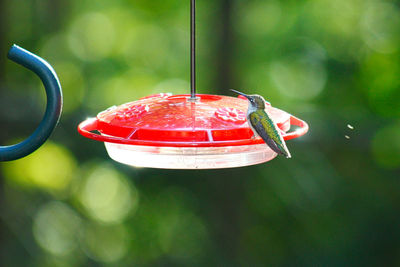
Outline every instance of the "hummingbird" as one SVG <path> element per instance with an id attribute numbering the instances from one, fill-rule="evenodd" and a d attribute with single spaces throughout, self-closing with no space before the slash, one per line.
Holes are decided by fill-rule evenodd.
<path id="1" fill-rule="evenodd" d="M 265 110 L 265 101 L 263 97 L 259 95 L 248 95 L 238 91 L 231 89 L 230 90 L 247 98 L 249 102 L 249 106 L 247 112 L 247 120 L 251 129 L 255 135 L 259 135 L 264 141 L 272 150 L 278 154 L 283 155 L 287 158 L 291 158 L 291 155 L 281 134 L 281 131 Z"/>

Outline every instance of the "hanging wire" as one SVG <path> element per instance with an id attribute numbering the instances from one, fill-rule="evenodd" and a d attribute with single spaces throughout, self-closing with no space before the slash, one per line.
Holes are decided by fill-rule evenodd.
<path id="1" fill-rule="evenodd" d="M 190 6 L 191 10 L 190 21 L 190 32 L 191 38 L 190 42 L 191 50 L 190 60 L 191 68 L 190 66 L 191 78 L 191 99 L 195 99 L 196 97 L 196 0 L 191 0 L 191 4 Z"/>

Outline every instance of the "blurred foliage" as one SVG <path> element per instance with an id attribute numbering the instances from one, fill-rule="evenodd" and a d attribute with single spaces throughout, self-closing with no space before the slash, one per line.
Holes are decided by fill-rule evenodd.
<path id="1" fill-rule="evenodd" d="M 159 0 L 150 1 L 138 0 L 97 1 L 91 0 L 0 0 L 0 144 L 10 144 L 29 135 L 41 118 L 45 103 L 44 91 L 36 77 L 4 59 L 8 48 L 14 42 L 42 56 L 54 66 L 62 83 L 65 103 L 61 122 L 49 141 L 29 157 L 0 165 L 0 261 L 2 266 L 229 266 L 366 266 L 395 266 L 400 264 L 400 218 L 397 213 L 400 208 L 399 178 L 400 162 L 400 62 L 400 2 L 396 0 L 303 0 L 299 1 L 267 0 L 198 0 L 198 90 L 202 93 L 228 94 L 229 87 L 260 94 L 273 104 L 310 122 L 311 131 L 306 136 L 288 143 L 294 159 L 278 158 L 266 164 L 236 169 L 201 171 L 180 171 L 131 168 L 109 160 L 102 145 L 80 137 L 75 130 L 79 122 L 115 104 L 121 104 L 150 94 L 166 92 L 187 93 L 189 89 L 189 1 Z"/>

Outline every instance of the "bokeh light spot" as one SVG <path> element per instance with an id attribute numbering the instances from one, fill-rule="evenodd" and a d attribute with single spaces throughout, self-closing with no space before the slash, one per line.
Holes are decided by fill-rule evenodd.
<path id="1" fill-rule="evenodd" d="M 309 12 L 311 12 L 310 17 L 315 24 L 309 25 L 318 30 L 321 26 L 325 32 L 327 32 L 334 36 L 339 36 L 346 39 L 351 37 L 358 29 L 358 24 L 361 11 L 360 10 L 362 6 L 361 1 L 357 0 L 338 0 L 334 1 L 326 0 L 315 0 L 313 1 L 309 1 L 309 5 L 306 7 Z M 320 23 L 323 21 L 325 23 Z"/>
<path id="2" fill-rule="evenodd" d="M 103 109 L 110 106 L 122 104 L 131 101 L 133 101 L 147 95 L 151 94 L 151 90 L 155 87 L 157 83 L 155 75 L 146 71 L 132 70 L 120 75 L 107 79 L 99 79 L 98 83 L 96 83 L 95 90 L 90 90 L 89 94 L 88 105 L 98 112 L 99 109 Z"/>
<path id="3" fill-rule="evenodd" d="M 393 3 L 374 1 L 369 1 L 365 12 L 361 21 L 362 36 L 367 45 L 374 50 L 383 53 L 390 53 L 394 52 L 398 49 L 398 45 L 400 41 L 400 13 L 398 8 Z"/>
<path id="4" fill-rule="evenodd" d="M 40 56 L 46 59 L 50 63 L 53 65 L 53 63 L 62 60 L 69 61 L 73 55 L 69 48 L 68 43 L 68 35 L 64 33 L 57 33 L 46 38 L 43 43 L 40 50 Z M 58 75 L 61 73 L 55 68 Z"/>
<path id="5" fill-rule="evenodd" d="M 76 248 L 77 244 L 77 233 L 79 232 L 81 224 L 81 220 L 74 210 L 73 210 L 66 205 L 60 202 L 50 202 L 41 207 L 34 218 L 33 227 L 33 232 L 35 239 L 42 248 L 51 253 L 59 256 L 68 254 Z"/>
<path id="6" fill-rule="evenodd" d="M 69 43 L 71 51 L 79 58 L 83 60 L 100 60 L 109 55 L 112 51 L 115 40 L 115 33 L 113 25 L 108 17 L 101 13 L 87 13 L 75 20 L 71 27 L 69 35 Z"/>
<path id="7" fill-rule="evenodd" d="M 22 159 L 8 163 L 4 167 L 6 178 L 10 181 L 24 186 L 35 187 L 48 191 L 55 194 L 61 192 L 67 188 L 73 178 L 77 165 L 74 156 L 66 149 L 60 145 L 49 141 L 47 141 L 44 145 L 32 154 Z"/>
<path id="8" fill-rule="evenodd" d="M 138 204 L 138 195 L 136 189 L 126 181 L 126 177 L 116 170 L 107 165 L 102 166 L 98 165 L 89 171 L 79 195 L 80 202 L 91 217 L 103 223 L 115 223 L 120 222 L 125 219 L 128 214 L 135 210 Z"/>
<path id="9" fill-rule="evenodd" d="M 247 1 L 240 3 L 237 8 L 241 10 L 239 11 L 246 10 L 237 20 L 233 21 L 238 24 L 238 28 L 241 33 L 247 36 L 251 35 L 252 37 L 263 36 L 271 32 L 273 32 L 280 21 L 282 12 L 281 7 L 278 1 L 272 0 L 274 1 Z"/>
<path id="10" fill-rule="evenodd" d="M 82 245 L 87 255 L 94 260 L 108 263 L 117 261 L 123 258 L 127 252 L 127 232 L 122 225 L 106 226 L 97 225 L 93 224 L 88 224 L 84 229 L 82 240 Z"/>
<path id="11" fill-rule="evenodd" d="M 324 47 L 330 56 L 343 62 L 351 61 L 358 57 L 360 53 L 363 44 L 360 39 L 360 18 L 365 1 L 361 0 L 337 0 L 333 1 L 327 0 L 315 0 L 311 1 L 307 1 L 305 6 L 303 7 L 305 13 L 301 18 L 301 23 L 305 23 L 307 33 L 311 35 L 313 39 L 318 40 Z"/>
<path id="12" fill-rule="evenodd" d="M 154 69 L 163 65 L 168 56 L 168 49 L 169 45 L 165 30 L 155 25 L 145 25 L 135 25 L 125 33 L 125 42 L 121 44 L 121 51 L 123 56 L 129 65 L 134 66 L 140 64 L 150 66 Z"/>
<path id="13" fill-rule="evenodd" d="M 289 59 L 276 61 L 271 64 L 269 74 L 272 81 L 282 94 L 294 98 L 308 100 L 318 96 L 324 88 L 327 78 L 326 70 L 322 63 L 315 61 L 309 60 L 303 57 L 295 57 L 290 60 Z"/>

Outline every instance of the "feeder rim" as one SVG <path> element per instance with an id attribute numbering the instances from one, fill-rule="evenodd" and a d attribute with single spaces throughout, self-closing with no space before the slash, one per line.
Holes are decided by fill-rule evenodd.
<path id="1" fill-rule="evenodd" d="M 255 145 L 265 143 L 261 138 L 249 139 L 236 140 L 222 141 L 195 141 L 191 142 L 185 141 L 186 142 L 166 141 L 157 141 L 143 140 L 129 139 L 107 135 L 103 135 L 92 132 L 93 131 L 98 131 L 98 118 L 89 118 L 78 125 L 78 131 L 82 136 L 98 141 L 112 143 L 133 145 L 142 146 L 171 147 L 217 147 L 232 146 Z M 285 140 L 290 140 L 302 136 L 308 132 L 309 128 L 308 124 L 304 121 L 290 114 L 290 125 L 296 126 L 300 127 L 293 132 L 283 133 L 282 135 Z"/>

